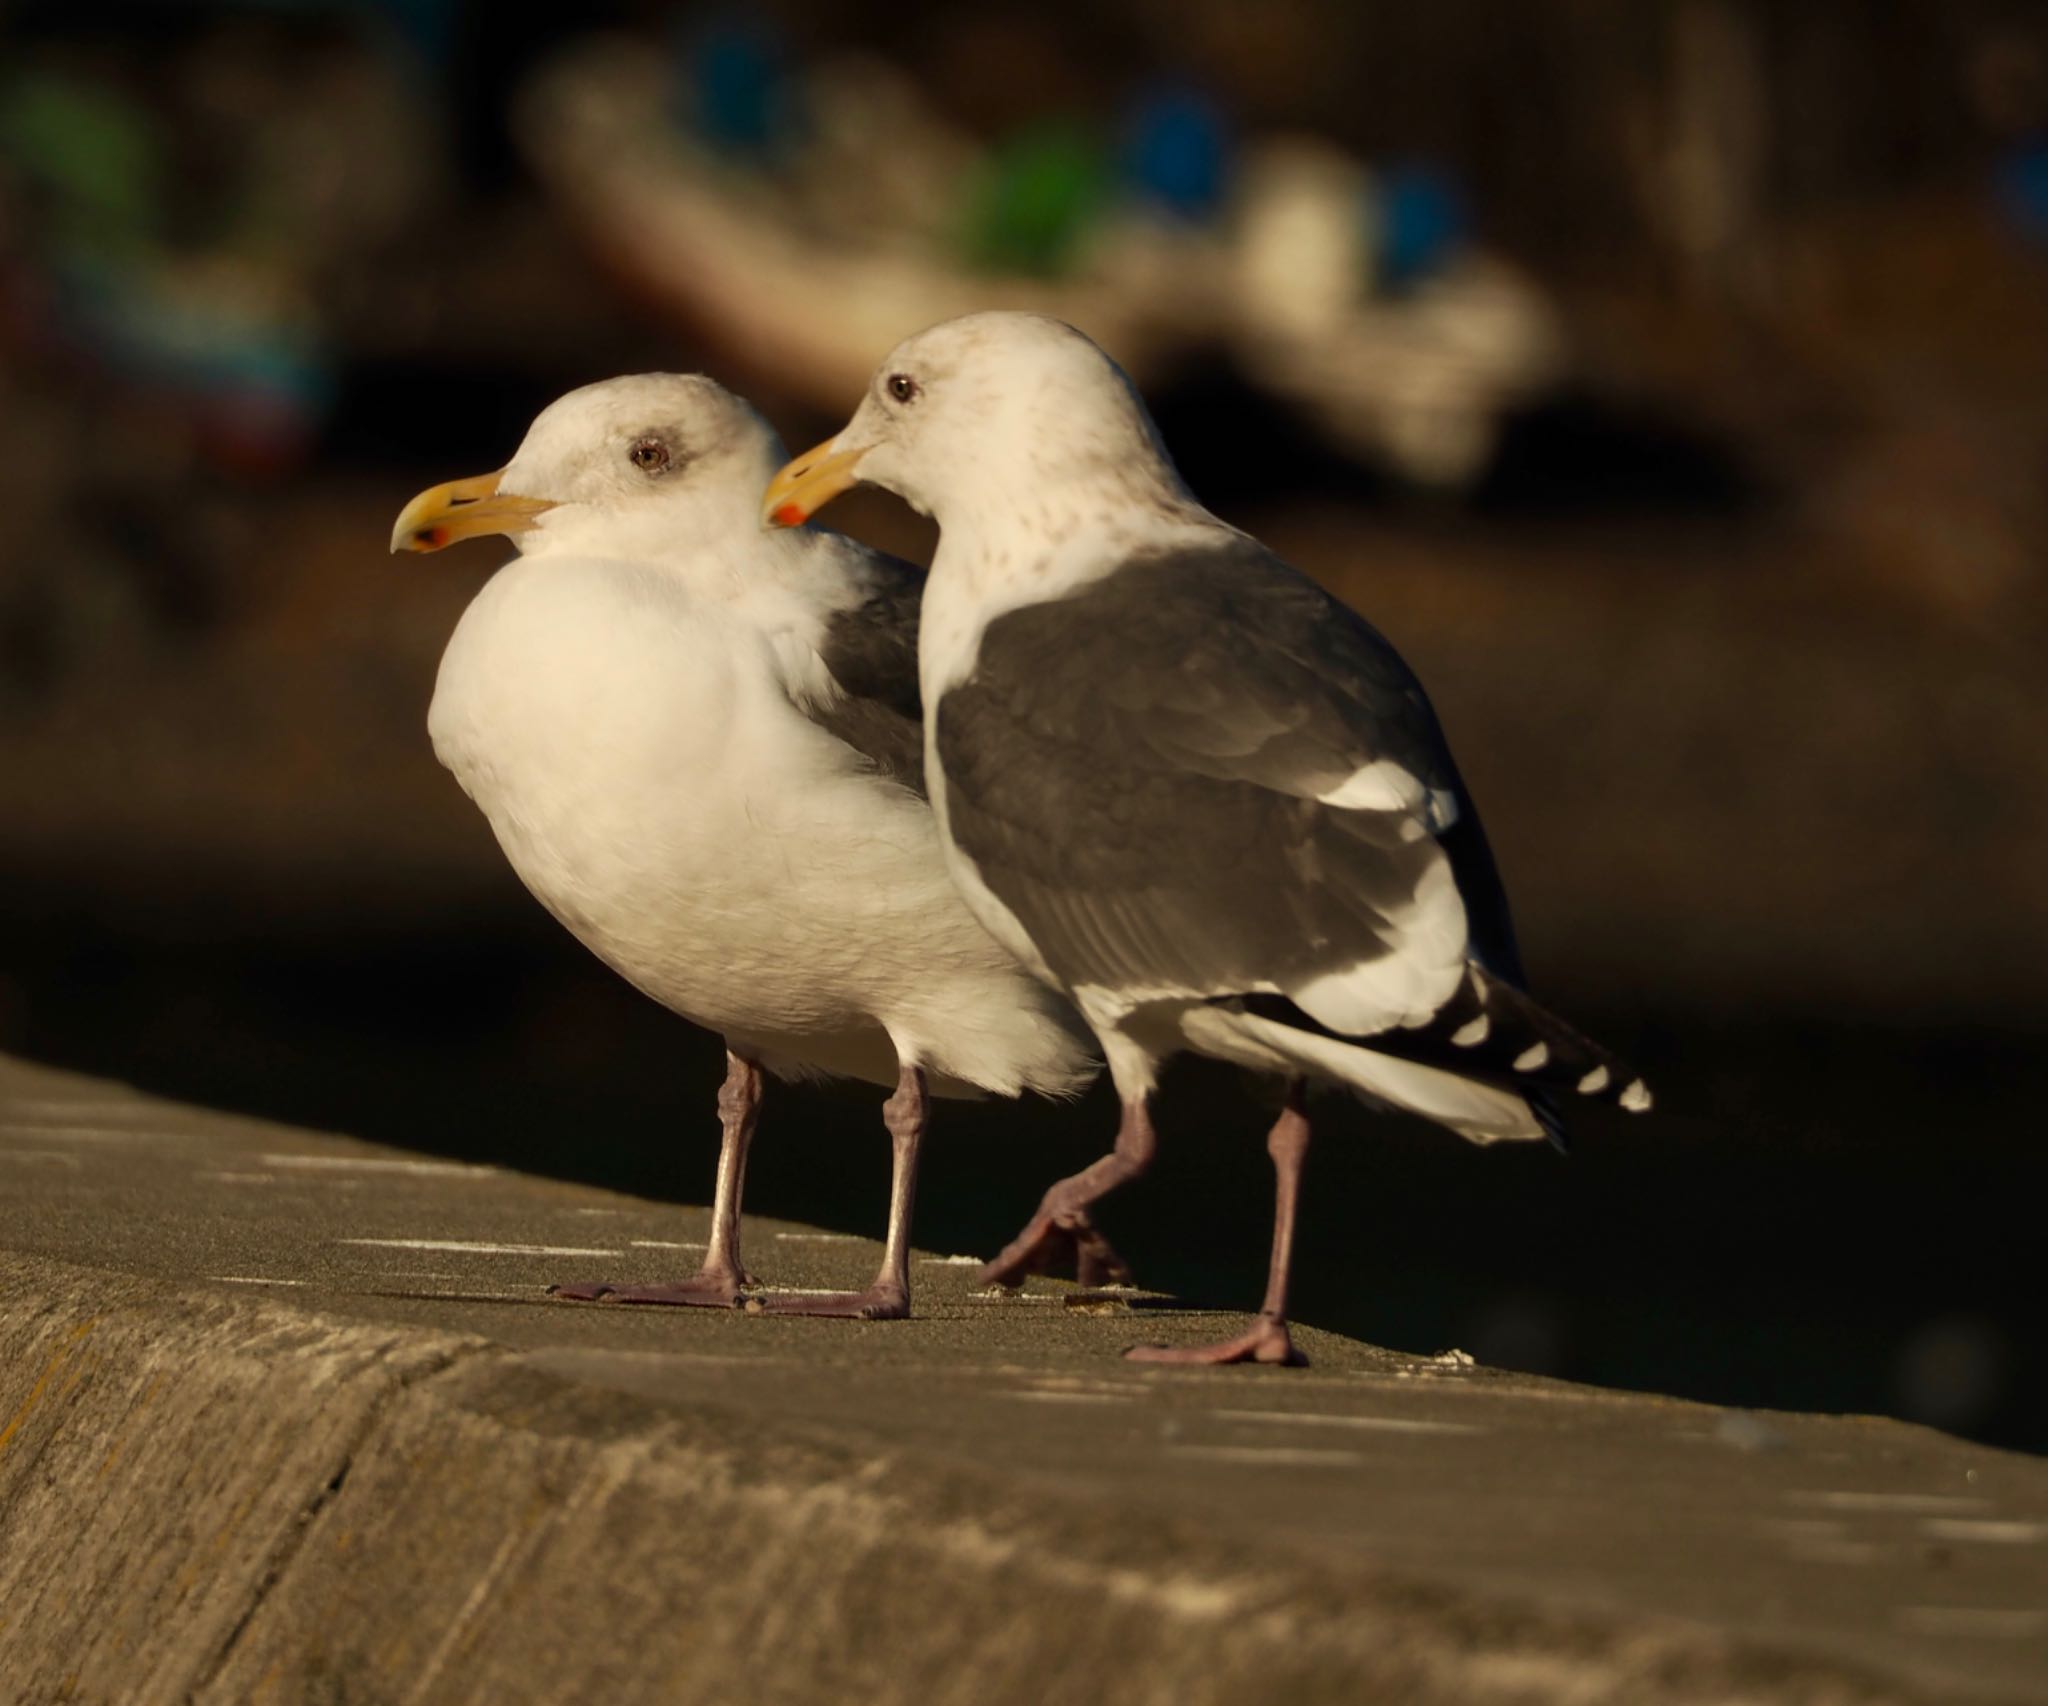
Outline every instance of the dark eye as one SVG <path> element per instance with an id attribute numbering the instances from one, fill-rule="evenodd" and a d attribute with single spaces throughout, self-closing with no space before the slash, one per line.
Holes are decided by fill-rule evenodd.
<path id="1" fill-rule="evenodd" d="M 636 442 L 629 452 L 629 460 L 646 475 L 657 476 L 666 471 L 671 464 L 671 454 L 668 447 L 660 438 L 644 437 Z"/>
<path id="2" fill-rule="evenodd" d="M 916 381 L 906 374 L 898 373 L 890 376 L 886 382 L 888 392 L 898 403 L 909 403 L 919 395 L 921 388 Z"/>

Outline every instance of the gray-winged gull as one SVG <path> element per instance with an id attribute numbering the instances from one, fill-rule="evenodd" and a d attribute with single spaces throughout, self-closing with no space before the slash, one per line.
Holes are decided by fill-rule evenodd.
<path id="1" fill-rule="evenodd" d="M 477 535 L 511 535 L 520 551 L 469 604 L 443 656 L 428 722 L 437 754 L 486 815 L 512 867 L 547 909 L 612 968 L 668 1008 L 725 1037 L 728 1072 L 717 1101 L 723 1130 L 710 1243 L 700 1272 L 678 1284 L 561 1286 L 558 1296 L 730 1306 L 751 1286 L 740 1253 L 740 1196 L 766 1070 L 783 1076 L 846 1075 L 895 1087 L 883 1110 L 894 1154 L 886 1253 L 873 1285 L 861 1293 L 749 1298 L 769 1310 L 878 1318 L 907 1315 L 909 1219 L 928 1094 L 1073 1094 L 1093 1076 L 1086 1034 L 1066 1003 L 989 938 L 952 887 L 922 786 L 915 656 L 920 577 L 910 566 L 825 531 L 766 532 L 758 522 L 758 494 L 785 451 L 754 409 L 704 377 L 655 374 L 616 379 L 569 393 L 542 412 L 503 471 L 422 492 L 397 519 L 393 550 L 432 551 Z"/>
<path id="2" fill-rule="evenodd" d="M 1189 1049 L 1282 1077 L 1287 1102 L 1267 1141 L 1278 1179 L 1269 1289 L 1251 1330 L 1215 1346 L 1131 1353 L 1156 1360 L 1297 1360 L 1285 1321 L 1309 1081 L 1344 1085 L 1372 1102 L 1421 1114 L 1476 1142 L 1561 1136 L 1554 1094 L 1650 1106 L 1642 1081 L 1525 995 L 1506 902 L 1479 820 L 1424 691 L 1391 644 L 1359 617 L 1189 495 L 1129 380 L 1096 345 L 1068 325 L 1038 316 L 989 312 L 947 322 L 905 341 L 884 362 L 846 430 L 782 470 L 764 495 L 764 515 L 793 526 L 855 482 L 880 484 L 936 518 L 943 533 L 925 597 L 920 656 L 928 781 L 955 878 L 981 921 L 1045 982 L 1071 995 L 1100 1040 L 1124 1107 L 1113 1152 L 1050 1190 L 1034 1218 L 982 1277 L 1015 1284 L 1065 1239 L 1089 1235 L 1088 1205 L 1147 1167 L 1157 1144 L 1148 1107 L 1164 1059 Z"/>

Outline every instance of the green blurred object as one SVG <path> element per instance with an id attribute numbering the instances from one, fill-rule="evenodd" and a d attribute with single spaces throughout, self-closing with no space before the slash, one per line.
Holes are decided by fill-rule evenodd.
<path id="1" fill-rule="evenodd" d="M 1068 121 L 1052 121 L 1029 129 L 995 150 L 986 166 L 971 180 L 961 244 L 963 259 L 977 270 L 1053 278 L 1073 270 L 1088 230 L 1112 193 L 1113 166 L 1106 149 L 1081 127 Z"/>
<path id="2" fill-rule="evenodd" d="M 155 237 L 159 212 L 164 205 L 163 150 L 150 115 L 117 93 L 57 74 L 31 71 L 0 83 L 0 149 L 11 175 L 36 195 L 60 245 L 110 258 L 147 247 Z"/>

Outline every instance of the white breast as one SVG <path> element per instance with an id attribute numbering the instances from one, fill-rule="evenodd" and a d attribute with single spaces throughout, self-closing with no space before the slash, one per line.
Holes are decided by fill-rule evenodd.
<path id="1" fill-rule="evenodd" d="M 795 710 L 781 686 L 773 642 L 749 621 L 699 601 L 652 567 L 550 556 L 509 564 L 468 608 L 444 656 L 428 723 L 437 754 L 487 816 L 514 870 L 550 911 L 611 966 L 656 999 L 707 1027 L 794 1061 L 893 1082 L 895 1040 L 921 1052 L 936 1069 L 999 1090 L 1057 1075 L 1063 1040 L 1029 982 L 973 922 L 949 885 L 930 812 Z"/>

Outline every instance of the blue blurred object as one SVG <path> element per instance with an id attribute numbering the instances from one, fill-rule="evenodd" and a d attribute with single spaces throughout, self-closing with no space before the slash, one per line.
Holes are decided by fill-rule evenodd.
<path id="1" fill-rule="evenodd" d="M 1141 92 L 1129 110 L 1124 129 L 1122 168 L 1130 187 L 1145 200 L 1189 221 L 1206 222 L 1217 214 L 1228 186 L 1233 146 L 1229 128 L 1219 105 L 1201 88 L 1181 83 L 1162 83 Z"/>
<path id="2" fill-rule="evenodd" d="M 792 114 L 789 80 L 779 42 L 745 14 L 733 13 L 684 27 L 679 45 L 681 85 L 679 92 L 684 122 L 700 139 L 721 152 L 757 158 L 775 155 L 791 130 Z"/>
<path id="3" fill-rule="evenodd" d="M 2003 218 L 2019 235 L 2032 242 L 2048 245 L 2048 133 L 2028 137 L 2009 150 L 1994 167 L 1993 187 L 1996 204 Z"/>
<path id="4" fill-rule="evenodd" d="M 1466 248 L 1470 239 L 1470 224 L 1464 198 L 1455 182 L 1439 169 L 1425 164 L 1407 163 L 1390 166 L 1379 175 L 1373 196 L 1378 224 L 1378 286 L 1387 293 L 1400 294 L 1438 274 Z"/>

